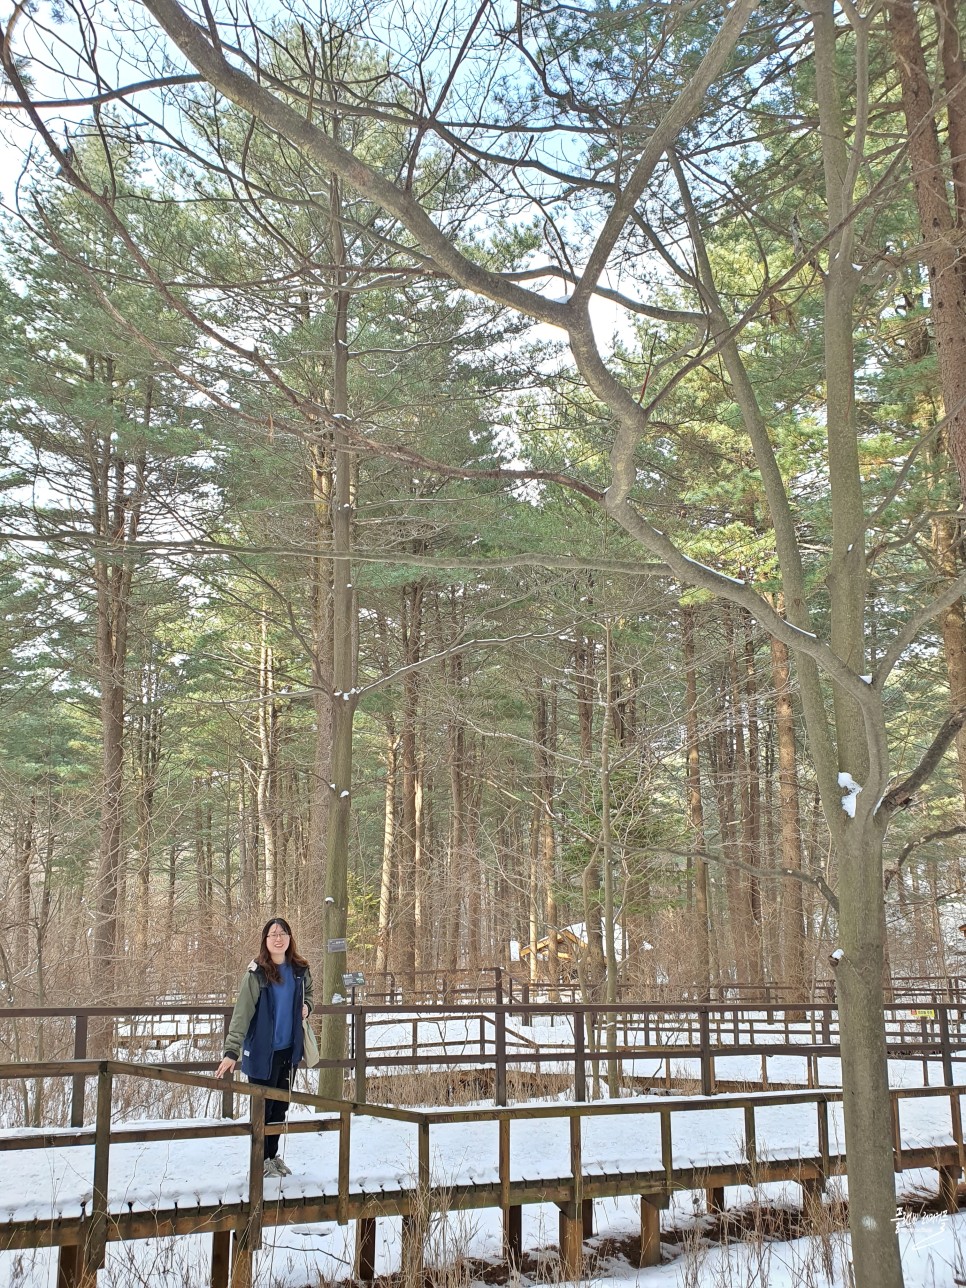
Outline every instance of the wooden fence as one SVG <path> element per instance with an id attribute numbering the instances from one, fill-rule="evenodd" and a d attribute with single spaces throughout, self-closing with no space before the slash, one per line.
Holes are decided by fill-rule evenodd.
<path id="1" fill-rule="evenodd" d="M 27 1078 L 96 1079 L 94 1125 L 47 1132 L 0 1133 L 0 1152 L 94 1145 L 91 1205 L 80 1218 L 59 1219 L 54 1211 L 32 1220 L 0 1222 L 0 1243 L 7 1248 L 60 1246 L 60 1288 L 92 1288 L 110 1241 L 212 1233 L 212 1288 L 249 1288 L 253 1253 L 261 1246 L 264 1225 L 356 1220 L 356 1274 L 364 1280 L 373 1279 L 377 1218 L 402 1217 L 404 1269 L 415 1275 L 420 1265 L 427 1224 L 433 1211 L 492 1207 L 502 1210 L 505 1256 L 519 1262 L 522 1205 L 553 1202 L 560 1211 L 560 1247 L 563 1277 L 574 1279 L 582 1274 L 582 1246 L 595 1198 L 629 1194 L 641 1196 L 641 1264 L 655 1264 L 659 1258 L 659 1214 L 675 1190 L 705 1189 L 714 1204 L 723 1203 L 723 1186 L 792 1179 L 813 1192 L 846 1167 L 844 1153 L 829 1131 L 829 1106 L 841 1100 L 841 1092 L 829 1089 L 709 1098 L 683 1097 L 641 1102 L 618 1100 L 589 1103 L 426 1111 L 367 1105 L 236 1083 L 232 1090 L 252 1103 L 251 1121 L 192 1126 L 112 1125 L 114 1090 L 120 1078 L 220 1090 L 214 1079 L 186 1072 L 108 1060 L 0 1065 L 0 1080 Z M 187 1203 L 179 1194 L 141 1211 L 124 1202 L 111 1207 L 108 1197 L 112 1145 L 224 1137 L 250 1135 L 247 1197 L 237 1202 Z M 891 1093 L 895 1168 L 938 1167 L 946 1203 L 953 1211 L 957 1181 L 965 1162 L 960 1099 L 966 1088 L 898 1088 Z M 289 1133 L 326 1131 L 338 1133 L 337 1181 L 334 1191 L 265 1203 L 262 1171 L 263 1143 L 266 1129 L 259 1106 L 264 1098 L 291 1101 L 315 1111 L 310 1116 L 292 1119 L 283 1129 Z M 350 1167 L 351 1123 L 362 1115 L 414 1126 L 418 1141 L 415 1173 L 405 1185 L 370 1193 L 353 1183 Z M 592 1117 L 658 1115 L 661 1165 L 633 1171 L 586 1170 L 583 1159 L 583 1128 Z M 498 1132 L 498 1179 L 492 1183 L 431 1184 L 431 1129 L 475 1122 L 494 1122 Z M 677 1114 L 712 1113 L 727 1109 L 743 1112 L 743 1140 L 734 1143 L 734 1158 L 708 1166 L 674 1161 L 675 1119 Z M 512 1178 L 512 1125 L 537 1118 L 560 1120 L 569 1141 L 569 1166 L 564 1176 L 536 1181 Z M 758 1112 L 792 1104 L 815 1106 L 817 1151 L 807 1155 L 759 1155 Z M 925 1147 L 903 1144 L 899 1108 L 904 1097 L 949 1099 L 949 1142 Z"/>
<path id="2" fill-rule="evenodd" d="M 371 1007 L 367 1005 L 317 1008 L 345 1016 L 346 1055 L 323 1063 L 340 1068 L 353 1085 L 353 1100 L 366 1103 L 371 1080 L 406 1072 L 446 1073 L 450 1080 L 485 1076 L 496 1105 L 505 1106 L 515 1085 L 524 1091 L 547 1074 L 580 1101 L 587 1100 L 589 1080 L 613 1070 L 623 1084 L 639 1090 L 660 1084 L 667 1091 L 681 1081 L 677 1071 L 689 1061 L 696 1067 L 701 1094 L 709 1096 L 729 1085 L 719 1076 L 721 1060 L 742 1056 L 755 1058 L 760 1076 L 740 1078 L 766 1088 L 784 1083 L 770 1071 L 769 1061 L 789 1055 L 805 1061 L 806 1086 L 819 1086 L 819 1059 L 838 1056 L 838 1016 L 835 1006 L 753 1009 L 729 1005 L 675 1004 L 661 1006 L 513 1004 L 484 1009 L 471 1006 Z M 209 1059 L 165 1061 L 170 1068 L 199 1072 L 209 1070 L 223 1043 L 231 1008 L 216 1004 L 168 1004 L 151 1007 L 0 1008 L 0 1044 L 6 1023 L 33 1022 L 45 1035 L 44 1052 L 53 1054 L 52 1024 L 62 1021 L 61 1054 L 80 1061 L 126 1049 L 134 1060 L 156 1051 L 164 1035 L 178 1041 L 189 1030 L 213 1052 Z M 889 1057 L 919 1062 L 927 1086 L 932 1065 L 939 1065 L 943 1086 L 955 1084 L 954 1066 L 966 1059 L 966 1005 L 941 1003 L 928 1008 L 889 1007 L 885 1013 Z M 112 1019 L 115 1027 L 109 1051 L 90 1052 L 87 1044 L 91 1019 Z M 72 1087 L 69 1122 L 73 1127 L 83 1122 L 84 1079 L 78 1076 Z M 649 1061 L 662 1065 L 661 1075 L 644 1075 L 638 1066 Z M 231 1090 L 225 1087 L 222 1113 L 232 1113 Z M 31 1045 L 25 1038 L 18 1043 L 18 1055 Z M 463 1030 L 458 1037 L 447 1031 L 458 1024 Z"/>

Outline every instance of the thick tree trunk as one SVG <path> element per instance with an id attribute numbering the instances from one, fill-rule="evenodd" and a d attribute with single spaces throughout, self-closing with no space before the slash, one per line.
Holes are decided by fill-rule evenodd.
<path id="1" fill-rule="evenodd" d="M 353 754 L 353 727 L 356 705 L 357 601 L 353 585 L 351 560 L 354 465 L 337 418 L 348 416 L 348 311 L 351 294 L 345 288 L 345 253 L 339 180 L 330 177 L 331 235 L 335 268 L 334 312 L 333 373 L 331 409 L 338 425 L 333 431 L 334 477 L 332 519 L 332 579 L 331 772 L 323 914 L 323 958 L 321 1000 L 326 1003 L 343 994 L 347 957 L 349 839 Z M 323 1015 L 319 1047 L 324 1059 L 341 1059 L 345 1053 L 346 1025 L 341 1013 Z M 331 1097 L 340 1095 L 344 1076 L 339 1069 L 321 1069 L 318 1094 Z"/>
<path id="2" fill-rule="evenodd" d="M 552 684 L 548 695 L 541 682 L 536 698 L 534 714 L 535 750 L 538 785 L 537 797 L 539 804 L 535 815 L 540 861 L 540 877 L 543 894 L 543 912 L 548 941 L 546 977 L 551 990 L 551 1001 L 556 999 L 556 989 L 560 982 L 559 918 L 556 897 L 556 837 L 553 814 L 555 776 L 553 760 L 556 738 L 556 693 Z"/>
<path id="3" fill-rule="evenodd" d="M 263 847 L 263 866 L 264 876 L 263 899 L 265 906 L 272 912 L 278 909 L 278 862 L 275 817 L 277 809 L 275 798 L 278 788 L 277 748 L 278 744 L 273 651 L 268 641 L 268 624 L 264 611 L 261 615 L 261 630 L 258 687 L 258 712 L 257 721 L 259 757 L 256 801 Z"/>
<path id="4" fill-rule="evenodd" d="M 765 982 L 765 957 L 764 926 L 761 885 L 757 872 L 761 858 L 761 778 L 757 680 L 749 617 L 743 612 L 740 616 L 743 638 L 744 684 L 740 680 L 737 636 L 735 642 L 736 698 L 740 692 L 741 698 L 735 709 L 744 710 L 744 724 L 747 735 L 747 749 L 738 761 L 744 770 L 742 838 L 743 861 L 748 865 L 748 892 L 750 923 L 753 933 L 751 961 L 754 981 L 758 986 Z"/>
<path id="5" fill-rule="evenodd" d="M 822 779 L 823 803 L 837 855 L 842 958 L 838 968 L 845 1117 L 853 1264 L 857 1288 L 901 1288 L 903 1280 L 896 1227 L 890 1102 L 883 1005 L 884 914 L 881 837 L 874 796 L 886 788 L 886 744 L 880 706 L 874 716 L 842 685 L 834 685 L 832 696 L 838 773 L 868 790 L 870 772 L 875 774 L 875 787 L 863 800 L 851 795 L 854 818 L 845 813 L 827 776 Z M 866 525 L 855 406 L 854 306 L 860 279 L 855 260 L 854 196 L 858 169 L 855 162 L 866 146 L 857 121 L 851 136 L 845 122 L 845 88 L 838 53 L 834 0 L 811 0 L 816 87 L 829 233 L 824 288 L 824 349 L 828 459 L 832 520 L 831 555 L 827 577 L 833 651 L 854 676 L 864 674 L 867 668 L 865 629 L 867 583 Z M 855 40 L 864 42 L 868 32 L 859 27 Z"/>
<path id="6" fill-rule="evenodd" d="M 890 7 L 890 27 L 899 75 L 914 190 L 923 240 L 922 254 L 929 273 L 932 318 L 950 449 L 959 476 L 961 493 L 966 495 L 966 269 L 962 256 L 962 231 L 966 210 L 966 159 L 955 150 L 966 143 L 966 76 L 955 4 L 940 3 L 940 42 L 943 73 L 940 104 L 934 103 L 932 79 L 926 62 L 914 0 L 895 0 Z M 936 119 L 940 110 L 946 115 L 952 163 L 944 165 Z"/>
<path id="7" fill-rule="evenodd" d="M 330 442 L 312 444 L 309 471 L 314 529 L 313 542 L 319 552 L 312 561 L 311 616 L 312 639 L 310 655 L 315 725 L 312 769 L 309 780 L 309 810 L 305 881 L 306 890 L 316 892 L 324 887 L 332 776 L 332 668 L 333 646 L 332 565 L 333 456 Z M 318 962 L 324 953 L 324 912 L 314 893 L 302 909 L 301 927 L 306 956 L 312 962 Z"/>
<path id="8" fill-rule="evenodd" d="M 36 814 L 36 797 L 31 793 L 24 812 L 17 811 L 14 821 L 13 848 L 14 872 L 13 907 L 15 923 L 22 927 L 29 925 L 31 918 L 31 876 L 34 852 L 34 841 Z"/>
<path id="9" fill-rule="evenodd" d="M 397 884 L 396 845 L 396 792 L 398 743 L 394 722 L 391 717 L 386 720 L 386 734 L 383 845 L 380 880 L 380 892 L 375 966 L 377 975 L 389 969 L 392 921 L 392 896 Z"/>
<path id="10" fill-rule="evenodd" d="M 853 1264 L 859 1288 L 901 1288 L 903 1282 L 895 1221 L 895 1179 L 891 1164 L 892 1146 L 891 1099 L 883 1017 L 882 874 L 882 842 L 880 829 L 871 822 L 861 825 L 857 820 L 844 828 L 845 838 L 838 851 L 840 909 L 839 928 L 843 955 L 836 968 L 836 989 L 840 1017 L 845 1145 L 847 1151 Z"/>
<path id="11" fill-rule="evenodd" d="M 406 669 L 402 679 L 402 714 L 400 736 L 400 778 L 401 800 L 399 831 L 399 861 L 401 905 L 398 915 L 400 968 L 404 988 L 411 993 L 415 986 L 416 958 L 416 898 L 418 831 L 419 823 L 417 806 L 418 776 L 417 732 L 419 706 L 419 672 L 414 669 L 422 654 L 423 582 L 414 582 L 403 587 L 401 625 L 403 637 L 403 664 Z"/>
<path id="12" fill-rule="evenodd" d="M 147 934 L 151 921 L 151 878 L 155 796 L 162 752 L 163 710 L 157 690 L 157 674 L 152 650 L 141 670 L 140 681 L 140 708 L 133 732 L 135 742 L 133 759 L 136 782 L 135 810 L 136 830 L 137 879 L 135 900 L 134 933 L 139 957 L 143 958 L 147 943 Z"/>
<path id="13" fill-rule="evenodd" d="M 427 823 L 429 807 L 426 777 L 425 724 L 420 718 L 415 731 L 416 757 L 414 787 L 413 914 L 414 964 L 417 973 L 436 967 L 436 936 L 429 933 L 432 920 L 430 906 L 430 878 L 427 839 Z"/>
<path id="14" fill-rule="evenodd" d="M 694 905 L 692 917 L 696 944 L 696 979 L 702 1000 L 710 1000 L 712 980 L 711 967 L 711 936 L 706 835 L 701 791 L 700 740 L 697 707 L 697 680 L 695 654 L 695 610 L 690 604 L 682 607 L 682 644 L 685 669 L 685 721 L 687 784 L 687 824 L 691 849 L 689 857 L 694 876 Z"/>
<path id="15" fill-rule="evenodd" d="M 107 1001 L 114 996 L 121 866 L 123 862 L 123 814 L 125 689 L 130 603 L 133 572 L 129 551 L 137 538 L 145 486 L 146 458 L 142 452 L 132 467 L 115 454 L 111 437 L 98 440 L 90 471 L 93 530 L 110 551 L 109 557 L 95 557 L 94 566 L 96 601 L 96 648 L 102 745 L 102 766 L 99 843 L 92 959 L 94 1000 Z M 101 1053 L 107 1040 L 106 1029 L 98 1024 L 91 1036 L 91 1053 Z M 145 431 L 151 422 L 150 388 L 144 411 Z M 104 382 L 113 387 L 113 366 L 105 363 Z"/>
<path id="16" fill-rule="evenodd" d="M 775 719 L 778 753 L 780 840 L 781 866 L 793 872 L 802 871 L 802 843 L 797 771 L 797 750 L 788 651 L 784 644 L 772 638 L 771 643 L 772 671 L 775 693 Z M 807 996 L 803 895 L 802 881 L 795 877 L 785 877 L 782 907 L 782 981 L 791 989 L 791 1000 L 805 1001 Z"/>

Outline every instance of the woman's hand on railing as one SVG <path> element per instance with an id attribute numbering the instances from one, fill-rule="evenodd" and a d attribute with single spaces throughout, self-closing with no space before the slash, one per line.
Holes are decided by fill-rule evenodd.
<path id="1" fill-rule="evenodd" d="M 215 1072 L 215 1077 L 220 1078 L 230 1074 L 234 1071 L 237 1061 L 229 1057 L 225 1056 L 218 1066 Z"/>

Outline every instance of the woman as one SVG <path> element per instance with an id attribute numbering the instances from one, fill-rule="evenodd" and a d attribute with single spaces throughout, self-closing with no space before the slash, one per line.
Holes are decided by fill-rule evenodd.
<path id="1" fill-rule="evenodd" d="M 298 952 L 289 924 L 282 917 L 274 917 L 263 928 L 258 956 L 250 963 L 242 980 L 230 1023 L 223 1058 L 216 1071 L 216 1078 L 233 1073 L 241 1053 L 241 1067 L 251 1083 L 289 1091 L 292 1070 L 298 1066 L 303 1054 L 302 1020 L 310 1013 L 312 1002 L 312 981 L 307 962 Z M 278 1155 L 280 1135 L 265 1134 L 264 1176 L 279 1177 L 291 1174 L 291 1170 Z M 288 1106 L 287 1102 L 265 1098 L 265 1125 L 284 1122 Z"/>

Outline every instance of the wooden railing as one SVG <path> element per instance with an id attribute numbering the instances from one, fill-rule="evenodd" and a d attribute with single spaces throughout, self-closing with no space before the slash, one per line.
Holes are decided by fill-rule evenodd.
<path id="1" fill-rule="evenodd" d="M 761 1060 L 761 1085 L 769 1086 L 768 1059 L 787 1055 L 808 1059 L 808 1082 L 818 1084 L 817 1059 L 839 1056 L 837 1009 L 828 1005 L 789 1010 L 749 1011 L 734 1007 L 673 1005 L 654 1007 L 621 1005 L 569 1006 L 543 1004 L 517 1008 L 506 1004 L 482 1014 L 474 1009 L 427 1005 L 419 1008 L 349 1008 L 349 1058 L 322 1062 L 327 1067 L 338 1067 L 354 1075 L 356 1100 L 366 1102 L 368 1077 L 390 1071 L 492 1068 L 496 1105 L 508 1103 L 508 1073 L 532 1067 L 538 1070 L 564 1065 L 571 1069 L 574 1099 L 587 1100 L 588 1074 L 606 1064 L 661 1059 L 667 1068 L 666 1085 L 671 1085 L 670 1062 L 698 1061 L 701 1095 L 713 1095 L 717 1086 L 715 1059 L 753 1054 Z M 907 1008 L 886 1009 L 887 1049 L 890 1057 L 922 1061 L 925 1085 L 931 1060 L 941 1064 L 943 1086 L 955 1085 L 954 1064 L 966 1059 L 966 1006 L 943 1004 L 930 1008 L 932 1015 L 911 1014 Z M 479 1038 L 468 1051 L 469 1039 L 461 1039 L 462 1051 L 449 1050 L 457 1041 L 417 1042 L 417 1029 L 433 1018 L 479 1018 Z M 540 1016 L 561 1020 L 568 1033 L 565 1042 L 518 1032 Z M 402 1022 L 412 1028 L 410 1044 L 372 1045 L 372 1030 Z M 613 1029 L 613 1041 L 607 1043 L 607 1028 Z M 588 1043 L 588 1028 L 595 1040 Z"/>
<path id="2" fill-rule="evenodd" d="M 367 1105 L 237 1083 L 231 1089 L 251 1101 L 250 1121 L 200 1125 L 111 1127 L 115 1086 L 119 1079 L 136 1079 L 216 1090 L 214 1079 L 191 1073 L 104 1059 L 99 1061 L 0 1064 L 0 1081 L 13 1078 L 96 1078 L 97 1087 L 94 1129 L 0 1136 L 0 1151 L 94 1145 L 91 1209 L 80 1219 L 0 1223 L 0 1238 L 8 1248 L 62 1245 L 59 1280 L 62 1285 L 92 1285 L 111 1239 L 151 1238 L 166 1233 L 213 1233 L 212 1286 L 224 1288 L 229 1278 L 229 1242 L 233 1242 L 232 1288 L 249 1288 L 253 1253 L 261 1246 L 264 1224 L 290 1220 L 358 1220 L 358 1277 L 372 1279 L 376 1214 L 404 1217 L 404 1265 L 417 1269 L 429 1216 L 436 1209 L 488 1206 L 503 1210 L 506 1255 L 520 1261 L 520 1205 L 550 1200 L 560 1207 L 560 1241 L 564 1278 L 579 1278 L 588 1201 L 606 1194 L 635 1194 L 643 1197 L 642 1224 L 645 1264 L 652 1264 L 659 1246 L 654 1217 L 674 1190 L 711 1188 L 783 1178 L 821 1187 L 828 1176 L 845 1169 L 845 1155 L 829 1132 L 829 1106 L 842 1100 L 836 1089 L 706 1098 L 682 1097 L 645 1102 L 621 1100 L 579 1104 L 549 1104 L 429 1111 Z M 219 1201 L 208 1210 L 199 1204 L 178 1207 L 178 1194 L 143 1211 L 111 1210 L 108 1195 L 111 1147 L 121 1143 L 223 1138 L 250 1135 L 247 1196 L 237 1202 Z M 960 1099 L 965 1088 L 904 1088 L 891 1091 L 895 1170 L 934 1165 L 941 1171 L 947 1203 L 952 1204 L 954 1185 L 965 1161 Z M 265 1131 L 290 1133 L 328 1131 L 339 1133 L 336 1196 L 306 1192 L 295 1210 L 265 1207 L 262 1168 Z M 350 1164 L 352 1120 L 360 1116 L 394 1120 L 417 1129 L 416 1168 L 409 1182 L 369 1197 L 353 1187 Z M 433 1186 L 430 1163 L 433 1126 L 491 1122 L 498 1128 L 497 1183 Z M 659 1117 L 660 1164 L 644 1163 L 632 1172 L 584 1170 L 583 1130 L 586 1120 L 601 1116 L 642 1117 Z M 512 1125 L 536 1119 L 565 1121 L 569 1145 L 569 1167 L 563 1176 L 538 1182 L 512 1179 Z M 732 1142 L 733 1156 L 724 1162 L 702 1163 L 674 1161 L 675 1115 L 741 1110 L 744 1136 Z M 797 1146 L 786 1155 L 760 1151 L 757 1114 L 764 1109 L 807 1104 L 815 1105 L 817 1151 L 803 1156 Z M 898 1108 L 904 1098 L 948 1097 L 951 1139 L 947 1145 L 903 1146 Z M 264 1099 L 284 1100 L 311 1108 L 315 1114 L 266 1128 L 260 1106 Z"/>
<path id="3" fill-rule="evenodd" d="M 543 980 L 531 981 L 521 966 L 493 966 L 476 969 L 417 971 L 405 978 L 393 972 L 366 972 L 365 1001 L 370 1006 L 406 1004 L 521 1004 L 556 1002 L 575 1006 L 583 1000 L 578 982 L 565 980 L 553 984 Z M 829 976 L 813 979 L 804 991 L 799 987 L 776 982 L 724 981 L 713 985 L 699 984 L 686 985 L 619 981 L 617 987 L 618 1002 L 657 1005 L 709 1002 L 713 1004 L 783 1008 L 802 1004 L 835 1003 L 835 980 Z M 894 976 L 886 990 L 886 1000 L 895 1005 L 906 1005 L 966 1002 L 966 976 L 921 976 Z M 363 1001 L 361 993 L 351 1001 Z"/>
<path id="4" fill-rule="evenodd" d="M 783 1080 L 769 1076 L 769 1061 L 789 1055 L 805 1060 L 807 1085 L 819 1084 L 819 1058 L 838 1056 L 838 1016 L 835 1006 L 755 1009 L 716 1005 L 503 1005 L 485 1009 L 470 1006 L 372 1007 L 365 1005 L 317 1008 L 346 1018 L 346 1055 L 323 1062 L 354 1080 L 354 1097 L 360 1104 L 368 1101 L 370 1080 L 404 1072 L 487 1074 L 497 1106 L 508 1104 L 511 1078 L 547 1075 L 565 1079 L 577 1101 L 587 1100 L 588 1079 L 610 1067 L 638 1087 L 646 1086 L 633 1062 L 660 1061 L 666 1090 L 674 1085 L 673 1067 L 695 1061 L 702 1095 L 713 1095 L 721 1082 L 716 1063 L 728 1057 L 755 1056 L 760 1062 L 762 1088 Z M 56 1019 L 70 1026 L 61 1036 L 61 1053 L 78 1061 L 128 1048 L 132 1057 L 150 1056 L 153 1048 L 137 1049 L 148 1034 L 156 1042 L 159 1025 L 186 1018 L 212 1050 L 211 1058 L 165 1062 L 169 1068 L 192 1072 L 209 1071 L 222 1049 L 231 1009 L 223 1005 L 166 1004 L 154 1007 L 0 1008 L 0 1042 L 4 1041 L 6 1021 L 34 1021 L 46 1035 L 45 1054 L 51 1050 L 50 1027 Z M 927 1085 L 931 1062 L 939 1063 L 943 1086 L 955 1084 L 954 1066 L 966 1058 L 966 1005 L 943 1003 L 927 1008 L 886 1008 L 887 1050 L 891 1057 L 919 1061 Z M 114 1032 L 105 1051 L 88 1051 L 89 1025 L 97 1019 L 114 1021 Z M 84 1079 L 78 1075 L 72 1086 L 69 1122 L 77 1127 L 84 1117 Z M 222 1113 L 232 1113 L 231 1086 L 223 1082 Z M 445 1031 L 456 1021 L 465 1028 L 462 1037 Z M 425 1031 L 430 1024 L 439 1027 L 435 1035 Z M 23 1041 L 15 1055 L 31 1046 Z"/>

